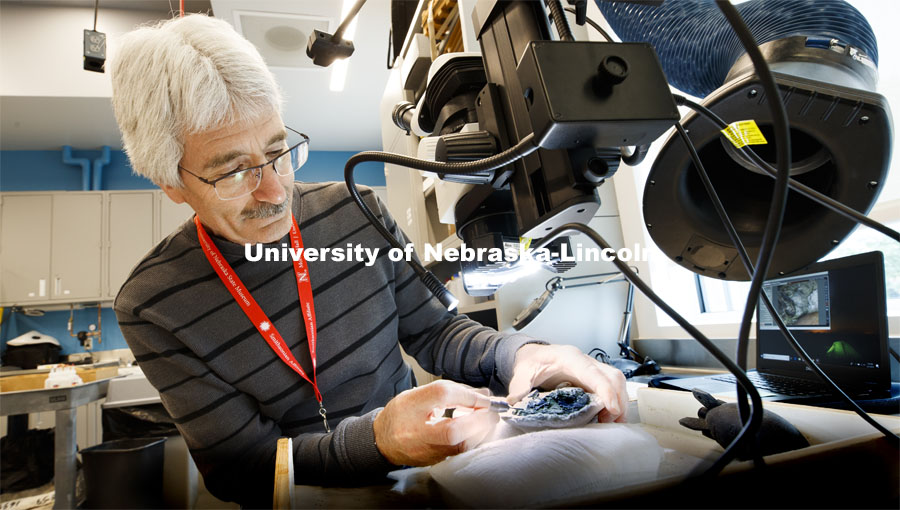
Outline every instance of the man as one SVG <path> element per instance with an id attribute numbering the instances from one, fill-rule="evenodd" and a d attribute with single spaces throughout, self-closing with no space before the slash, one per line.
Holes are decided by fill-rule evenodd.
<path id="1" fill-rule="evenodd" d="M 187 443 L 212 494 L 250 506 L 270 506 L 276 439 L 283 436 L 294 437 L 296 480 L 306 484 L 358 484 L 378 480 L 398 466 L 432 464 L 476 445 L 497 421 L 484 386 L 515 401 L 535 387 L 571 382 L 598 394 L 606 403 L 600 421 L 621 420 L 625 409 L 624 377 L 572 347 L 547 345 L 523 335 L 506 336 L 444 309 L 404 262 L 391 262 L 386 255 L 388 246 L 357 209 L 341 183 L 305 184 L 294 182 L 294 173 L 304 162 L 309 140 L 284 125 L 279 88 L 255 48 L 223 21 L 194 14 L 124 35 L 109 66 L 113 84 L 113 106 L 133 169 L 159 185 L 175 203 L 188 203 L 197 214 L 149 253 L 134 269 L 114 303 L 124 336 Z M 380 249 L 374 264 L 345 260 L 249 262 L 245 257 L 244 244 L 266 243 L 264 248 L 361 246 Z M 417 388 L 400 352 L 399 344 L 427 370 L 447 380 Z M 435 408 L 470 407 L 476 412 L 434 425 L 425 424 Z M 403 233 L 370 190 L 362 192 L 370 207 L 400 240 Z"/>

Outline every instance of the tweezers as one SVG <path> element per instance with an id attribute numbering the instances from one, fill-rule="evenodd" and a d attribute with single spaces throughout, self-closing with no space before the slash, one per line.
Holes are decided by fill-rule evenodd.
<path id="1" fill-rule="evenodd" d="M 506 401 L 502 400 L 491 400 L 491 404 L 489 408 L 490 411 L 501 413 L 508 411 L 512 407 Z M 443 413 L 443 417 L 448 418 L 452 418 L 455 408 L 446 408 Z"/>

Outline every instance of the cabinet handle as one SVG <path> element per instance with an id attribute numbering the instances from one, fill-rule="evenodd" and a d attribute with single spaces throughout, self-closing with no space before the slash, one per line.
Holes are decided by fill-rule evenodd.
<path id="1" fill-rule="evenodd" d="M 39 296 L 41 297 L 45 297 L 46 295 L 46 283 L 47 283 L 45 279 L 39 279 Z"/>
<path id="2" fill-rule="evenodd" d="M 62 293 L 61 288 L 61 279 L 62 278 L 58 277 L 55 280 L 55 295 L 59 295 Z"/>

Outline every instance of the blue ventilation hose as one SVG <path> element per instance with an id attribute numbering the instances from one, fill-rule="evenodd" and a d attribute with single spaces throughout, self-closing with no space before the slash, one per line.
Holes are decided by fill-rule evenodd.
<path id="1" fill-rule="evenodd" d="M 654 46 L 670 84 L 687 93 L 697 97 L 704 97 L 724 83 L 727 74 L 735 62 L 744 52 L 738 39 L 722 14 L 712 0 L 667 0 L 659 7 L 621 2 L 596 1 L 600 10 L 612 28 L 623 42 L 647 42 Z M 835 39 L 860 49 L 877 65 L 878 60 L 876 39 L 870 25 L 858 11 L 843 0 L 751 0 L 735 6 L 759 44 L 794 36 L 804 36 L 810 38 L 807 45 L 818 45 Z"/>

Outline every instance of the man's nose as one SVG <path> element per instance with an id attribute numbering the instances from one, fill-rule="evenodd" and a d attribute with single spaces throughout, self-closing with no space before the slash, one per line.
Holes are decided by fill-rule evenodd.
<path id="1" fill-rule="evenodd" d="M 283 185 L 280 180 L 280 176 L 276 173 L 273 165 L 269 164 L 261 169 L 262 172 L 260 177 L 261 181 L 258 188 L 253 194 L 255 199 L 262 202 L 267 202 L 275 204 L 281 204 L 286 198 L 285 190 Z"/>

